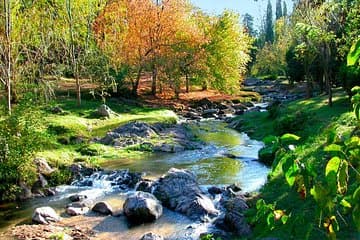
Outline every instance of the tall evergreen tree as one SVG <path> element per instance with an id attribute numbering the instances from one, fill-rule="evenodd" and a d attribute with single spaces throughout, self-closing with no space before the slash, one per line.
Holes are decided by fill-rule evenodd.
<path id="1" fill-rule="evenodd" d="M 272 6 L 270 0 L 268 0 L 267 11 L 266 10 L 265 28 L 265 42 L 271 42 L 271 44 L 274 40 L 273 19 Z"/>
<path id="2" fill-rule="evenodd" d="M 283 14 L 281 14 L 285 17 L 287 17 L 287 5 L 285 1 L 283 3 Z"/>
<path id="3" fill-rule="evenodd" d="M 282 4 L 281 5 L 281 0 L 277 0 L 276 3 L 276 20 L 280 19 L 283 15 Z"/>
<path id="4" fill-rule="evenodd" d="M 243 16 L 243 24 L 247 31 L 250 36 L 255 37 L 256 34 L 256 30 L 254 28 L 254 20 L 253 16 L 247 13 Z"/>

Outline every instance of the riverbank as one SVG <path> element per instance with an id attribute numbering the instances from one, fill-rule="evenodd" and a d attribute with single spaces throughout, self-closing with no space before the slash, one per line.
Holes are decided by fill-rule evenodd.
<path id="1" fill-rule="evenodd" d="M 356 214 L 352 216 L 351 211 L 356 211 L 353 206 L 344 207 L 340 202 L 343 198 L 355 205 L 357 203 L 352 194 L 359 185 L 359 179 L 354 169 L 349 169 L 346 182 L 348 192 L 337 195 L 325 190 L 320 194 L 318 189 L 322 186 L 330 186 L 324 172 L 330 168 L 327 164 L 333 153 L 326 151 L 326 147 L 333 143 L 343 146 L 343 142 L 353 136 L 359 136 L 359 132 L 354 131 L 357 125 L 355 117 L 351 110 L 349 97 L 340 91 L 336 91 L 334 95 L 334 104 L 332 108 L 327 105 L 327 96 L 321 96 L 309 99 L 299 100 L 285 104 L 279 104 L 269 108 L 269 112 L 253 112 L 237 117 L 232 124 L 237 130 L 247 132 L 251 138 L 260 140 L 270 135 L 275 136 L 267 140 L 271 149 L 277 138 L 286 133 L 291 133 L 301 137 L 291 151 L 283 147 L 274 153 L 275 158 L 267 182 L 260 192 L 260 196 L 263 202 L 253 205 L 248 214 L 248 218 L 254 225 L 253 239 L 265 238 L 286 239 L 325 239 L 330 235 L 335 236 L 339 239 L 359 239 L 359 233 L 356 229 Z M 359 170 L 359 156 L 355 152 L 352 160 L 353 168 Z M 335 222 L 328 222 L 332 215 Z"/>

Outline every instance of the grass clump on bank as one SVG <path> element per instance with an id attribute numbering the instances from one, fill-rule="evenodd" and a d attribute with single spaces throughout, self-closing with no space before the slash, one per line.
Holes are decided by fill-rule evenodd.
<path id="1" fill-rule="evenodd" d="M 87 162 L 92 163 L 99 163 L 111 159 L 119 159 L 141 155 L 141 151 L 134 151 L 127 149 L 117 149 L 113 147 L 95 143 L 91 140 L 95 138 L 101 138 L 105 136 L 107 132 L 127 123 L 133 121 L 143 121 L 149 123 L 176 123 L 177 117 L 172 111 L 161 109 L 156 109 L 144 107 L 127 105 L 120 102 L 110 101 L 107 104 L 115 114 L 110 118 L 99 118 L 96 114 L 96 109 L 102 104 L 97 101 L 83 101 L 81 107 L 76 107 L 76 100 L 65 100 L 55 104 L 65 111 L 61 114 L 53 114 L 47 111 L 43 112 L 46 119 L 51 142 L 49 148 L 44 151 L 38 153 L 38 156 L 44 157 L 55 165 L 68 164 L 72 163 L 74 159 L 79 161 L 83 159 Z"/>
<path id="2" fill-rule="evenodd" d="M 323 239 L 327 238 L 336 239 L 355 239 L 359 237 L 360 185 L 360 140 L 358 130 L 358 122 L 351 110 L 349 101 L 343 94 L 337 93 L 335 99 L 333 108 L 326 105 L 326 96 L 297 101 L 284 105 L 280 105 L 277 114 L 273 115 L 269 112 L 261 113 L 251 113 L 241 116 L 242 130 L 249 131 L 250 136 L 261 139 L 270 134 L 274 137 L 266 137 L 267 147 L 274 148 L 272 161 L 268 161 L 272 168 L 267 184 L 261 189 L 260 200 L 253 204 L 251 209 L 248 213 L 248 218 L 254 226 L 254 233 L 253 238 L 270 237 L 282 239 Z M 294 147 L 283 143 L 281 138 L 286 131 L 298 135 L 301 139 L 294 139 Z M 292 121 L 297 122 L 294 126 Z M 275 148 L 273 144 L 278 144 Z"/>

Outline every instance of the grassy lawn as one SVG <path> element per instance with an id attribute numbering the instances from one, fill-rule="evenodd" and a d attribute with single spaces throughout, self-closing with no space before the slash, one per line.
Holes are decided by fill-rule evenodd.
<path id="1" fill-rule="evenodd" d="M 131 121 L 142 121 L 150 123 L 160 122 L 165 123 L 175 123 L 178 117 L 171 111 L 164 109 L 155 109 L 136 106 L 124 105 L 123 103 L 111 102 L 105 103 L 116 113 L 110 118 L 99 118 L 96 114 L 96 110 L 102 103 L 98 101 L 94 101 L 84 100 L 79 108 L 74 100 L 64 100 L 56 103 L 56 106 L 60 106 L 65 112 L 61 114 L 53 114 L 48 111 L 44 111 L 44 117 L 48 128 L 50 143 L 46 146 L 44 151 L 38 153 L 37 156 L 44 157 L 51 163 L 56 166 L 64 164 L 69 164 L 74 161 L 85 161 L 92 164 L 109 159 L 117 159 L 137 156 L 144 153 L 140 151 L 136 151 L 127 149 L 117 149 L 113 147 L 95 143 L 69 144 L 63 144 L 60 142 L 70 142 L 71 138 L 80 137 L 87 142 L 96 137 L 104 137 L 107 132 Z M 85 146 L 99 153 L 95 156 L 84 156 L 79 153 L 78 149 Z"/>

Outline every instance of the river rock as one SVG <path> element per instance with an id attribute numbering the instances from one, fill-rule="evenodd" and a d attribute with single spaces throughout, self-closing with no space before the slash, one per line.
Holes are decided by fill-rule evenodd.
<path id="1" fill-rule="evenodd" d="M 151 193 L 152 191 L 153 186 L 154 182 L 154 181 L 148 179 L 144 179 L 142 180 L 138 183 L 136 189 L 134 190 L 139 191 Z"/>
<path id="2" fill-rule="evenodd" d="M 164 240 L 164 238 L 162 236 L 155 234 L 151 232 L 144 234 L 141 238 L 140 240 Z"/>
<path id="3" fill-rule="evenodd" d="M 17 196 L 18 199 L 23 200 L 29 199 L 33 197 L 33 195 L 31 189 L 27 184 L 22 181 L 20 181 L 19 184 L 19 186 L 21 190 L 19 194 Z"/>
<path id="4" fill-rule="evenodd" d="M 102 117 L 106 117 L 110 118 L 111 116 L 112 111 L 107 105 L 103 104 L 97 109 L 97 114 Z"/>
<path id="5" fill-rule="evenodd" d="M 91 207 L 93 205 L 93 201 L 88 199 L 84 199 L 86 200 L 75 202 L 73 202 L 66 205 L 66 208 L 72 207 L 74 208 L 78 208 Z"/>
<path id="6" fill-rule="evenodd" d="M 171 144 L 163 143 L 162 145 L 154 147 L 154 151 L 162 152 L 173 153 L 181 152 L 185 150 L 185 147 L 179 144 Z"/>
<path id="7" fill-rule="evenodd" d="M 223 230 L 233 232 L 239 236 L 248 236 L 251 232 L 250 227 L 246 221 L 246 216 L 245 218 L 244 213 L 248 208 L 247 204 L 243 198 L 238 196 L 239 197 L 234 197 L 229 199 L 223 200 L 222 198 L 221 203 L 224 208 L 225 208 L 225 212 L 224 216 L 216 220 L 215 225 Z"/>
<path id="8" fill-rule="evenodd" d="M 112 215 L 113 213 L 112 207 L 106 202 L 100 202 L 96 203 L 94 207 L 93 206 L 92 211 L 105 215 Z"/>
<path id="9" fill-rule="evenodd" d="M 214 216 L 218 214 L 218 211 L 213 204 L 213 202 L 205 195 L 201 191 L 196 180 L 195 175 L 190 172 L 186 170 L 182 170 L 171 168 L 165 176 L 161 177 L 155 184 L 153 193 L 166 207 L 184 214 L 193 219 L 200 219 L 206 215 Z"/>
<path id="10" fill-rule="evenodd" d="M 45 158 L 35 158 L 34 160 L 34 164 L 36 165 L 38 173 L 43 174 L 41 175 L 47 176 L 51 175 L 55 170 L 50 167 Z"/>
<path id="11" fill-rule="evenodd" d="M 137 137 L 146 138 L 154 136 L 158 135 L 157 134 L 154 130 L 151 125 L 148 124 L 143 122 L 135 121 L 136 122 L 131 122 L 122 126 L 118 128 L 113 131 L 123 137 Z"/>
<path id="12" fill-rule="evenodd" d="M 66 208 L 66 213 L 71 216 L 75 216 L 82 215 L 88 212 L 89 210 L 89 208 L 87 207 L 82 208 L 68 207 L 70 208 Z"/>
<path id="13" fill-rule="evenodd" d="M 207 118 L 216 118 L 217 116 L 216 114 L 220 111 L 217 109 L 206 109 L 208 110 L 204 110 L 202 114 L 202 117 Z"/>
<path id="14" fill-rule="evenodd" d="M 88 196 L 80 194 L 76 194 L 71 196 L 70 195 L 69 200 L 72 202 L 77 202 L 82 201 L 88 198 L 86 197 Z"/>
<path id="15" fill-rule="evenodd" d="M 208 193 L 212 195 L 220 194 L 224 192 L 224 189 L 216 186 L 213 186 L 208 188 Z"/>
<path id="16" fill-rule="evenodd" d="M 163 209 L 161 203 L 157 200 L 155 196 L 149 193 L 143 192 L 136 192 L 128 197 L 125 202 L 123 206 L 125 216 L 133 223 L 140 224 L 140 223 L 151 222 L 156 220 L 163 214 Z"/>
<path id="17" fill-rule="evenodd" d="M 51 222 L 56 222 L 60 221 L 60 218 L 53 208 L 46 206 L 48 207 L 44 207 L 36 208 L 32 216 L 32 221 L 36 223 L 43 224 L 48 224 Z"/>

